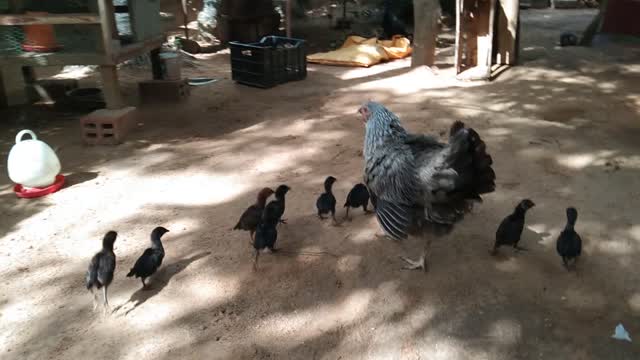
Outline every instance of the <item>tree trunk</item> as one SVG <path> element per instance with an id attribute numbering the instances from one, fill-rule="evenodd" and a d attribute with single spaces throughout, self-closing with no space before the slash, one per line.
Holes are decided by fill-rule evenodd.
<path id="1" fill-rule="evenodd" d="M 440 12 L 440 5 L 439 0 L 414 0 L 414 37 L 413 42 L 412 67 L 423 66 L 421 65 L 431 66 L 435 65 L 436 39 L 439 29 L 438 21 Z"/>

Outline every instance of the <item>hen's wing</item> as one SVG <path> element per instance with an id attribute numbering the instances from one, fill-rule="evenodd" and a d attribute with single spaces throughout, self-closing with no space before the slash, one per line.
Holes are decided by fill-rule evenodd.
<path id="1" fill-rule="evenodd" d="M 465 128 L 463 123 L 455 122 L 452 126 L 450 139 L 448 144 L 439 143 L 435 138 L 427 136 L 407 134 L 398 141 L 392 138 L 386 141 L 383 147 L 386 151 L 378 151 L 368 159 L 365 171 L 365 179 L 375 206 L 377 218 L 387 234 L 395 238 L 405 238 L 413 221 L 412 216 L 416 207 L 424 207 L 424 219 L 435 225 L 444 225 L 449 227 L 462 218 L 465 212 L 470 209 L 473 200 L 481 200 L 480 195 L 495 190 L 495 173 L 491 167 L 492 159 L 486 152 L 486 145 L 473 129 Z"/>
<path id="2" fill-rule="evenodd" d="M 414 156 L 409 145 L 405 143 L 403 137 L 388 137 L 379 149 L 366 160 L 364 180 L 368 188 L 377 218 L 384 231 L 390 236 L 397 239 L 402 239 L 407 237 L 408 230 L 412 222 L 412 212 L 417 200 L 421 197 L 416 174 L 416 165 Z M 404 129 L 399 129 L 397 133 L 402 133 Z"/>

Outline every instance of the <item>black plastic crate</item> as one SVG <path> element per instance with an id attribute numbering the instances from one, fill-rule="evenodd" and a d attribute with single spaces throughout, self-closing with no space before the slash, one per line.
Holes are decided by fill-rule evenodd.
<path id="1" fill-rule="evenodd" d="M 232 75 L 232 79 L 239 83 L 262 88 L 269 88 L 286 82 L 305 79 L 307 74 L 306 45 L 305 40 L 274 36 L 266 36 L 257 43 L 250 43 L 230 42 Z"/>

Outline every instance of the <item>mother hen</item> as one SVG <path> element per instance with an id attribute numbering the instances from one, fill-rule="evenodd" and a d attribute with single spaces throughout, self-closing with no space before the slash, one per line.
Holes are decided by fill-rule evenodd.
<path id="1" fill-rule="evenodd" d="M 433 137 L 408 133 L 401 125 L 398 117 L 381 104 L 369 101 L 359 109 L 366 125 L 364 148 L 365 167 L 364 180 L 370 192 L 378 221 L 387 235 L 398 240 L 406 238 L 411 230 L 418 230 L 440 236 L 448 234 L 456 223 L 463 219 L 464 214 L 471 209 L 474 201 L 482 201 L 480 195 L 493 192 L 495 188 L 495 174 L 492 168 L 492 158 L 486 151 L 486 146 L 476 131 L 457 121 L 451 126 L 449 143 L 440 143 Z M 401 258 L 409 264 L 406 268 L 427 270 L 426 256 L 431 241 L 428 237 L 419 261 Z"/>

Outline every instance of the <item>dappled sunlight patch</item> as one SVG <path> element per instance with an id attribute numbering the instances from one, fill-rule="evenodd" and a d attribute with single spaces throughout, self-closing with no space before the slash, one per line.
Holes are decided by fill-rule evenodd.
<path id="1" fill-rule="evenodd" d="M 502 261 L 498 261 L 494 263 L 495 268 L 500 271 L 502 272 L 509 273 L 515 273 L 519 272 L 521 268 L 519 263 L 518 261 L 515 257 L 511 257 L 506 260 Z"/>
<path id="2" fill-rule="evenodd" d="M 522 338 L 522 327 L 520 323 L 514 320 L 508 319 L 501 319 L 493 322 L 490 326 L 488 330 L 488 335 L 495 343 L 507 345 L 512 345 L 518 343 Z"/>
<path id="3" fill-rule="evenodd" d="M 257 162 L 255 170 L 259 172 L 277 172 L 290 167 L 292 163 L 295 163 L 306 157 L 311 157 L 314 155 L 319 153 L 319 149 L 309 146 L 302 148 L 291 148 L 286 151 L 282 151 L 268 155 Z"/>
<path id="4" fill-rule="evenodd" d="M 581 169 L 593 164 L 597 157 L 593 154 L 575 154 L 573 155 L 563 155 L 556 157 L 558 164 L 571 168 L 576 169 Z"/>
<path id="5" fill-rule="evenodd" d="M 508 117 L 500 120 L 500 123 L 504 125 L 510 124 L 517 125 L 523 125 L 528 127 L 537 128 L 557 128 L 571 130 L 575 129 L 573 126 L 561 123 L 551 121 L 547 121 L 542 119 L 534 119 L 522 117 Z"/>
<path id="6" fill-rule="evenodd" d="M 630 296 L 628 300 L 628 304 L 632 310 L 633 311 L 637 313 L 640 313 L 640 292 L 636 292 L 636 293 Z"/>
<path id="7" fill-rule="evenodd" d="M 300 344 L 300 342 L 320 336 L 324 333 L 345 325 L 351 324 L 365 315 L 369 304 L 374 296 L 373 290 L 355 290 L 341 301 L 331 304 L 323 304 L 307 310 L 296 310 L 288 314 L 274 314 L 256 324 L 253 331 L 257 340 L 265 346 L 277 344 L 285 348 L 290 348 Z"/>
<path id="8" fill-rule="evenodd" d="M 546 157 L 548 153 L 548 150 L 538 147 L 528 147 L 530 148 L 525 148 L 517 152 L 517 154 L 523 157 L 529 158 L 532 159 L 542 159 Z"/>
<path id="9" fill-rule="evenodd" d="M 614 237 L 616 238 L 610 240 L 606 239 L 601 239 L 593 243 L 594 249 L 601 253 L 612 255 L 620 255 L 624 256 L 633 254 L 636 250 L 636 246 L 633 246 L 630 242 L 626 241 L 618 237 Z"/>
<path id="10" fill-rule="evenodd" d="M 565 293 L 565 297 L 567 302 L 567 306 L 573 307 L 574 308 L 595 310 L 598 309 L 604 309 L 607 304 L 607 300 L 604 294 L 598 291 L 588 289 L 580 287 L 582 288 L 572 288 L 568 289 Z"/>
<path id="11" fill-rule="evenodd" d="M 640 246 L 640 225 L 633 225 L 628 231 L 628 233 L 632 240 L 639 246 Z"/>
<path id="12" fill-rule="evenodd" d="M 19 298 L 14 298 L 6 304 L 2 305 L 2 317 L 3 327 L 9 327 L 16 326 L 27 323 L 32 318 L 37 318 L 49 312 L 49 310 L 43 306 L 39 306 L 37 299 L 27 296 L 23 296 Z M 7 336 L 7 339 L 11 337 L 9 332 L 0 332 L 1 336 Z"/>
<path id="13" fill-rule="evenodd" d="M 211 308 L 229 301 L 235 297 L 239 292 L 242 286 L 241 279 L 236 276 L 225 276 L 217 273 L 213 282 L 207 278 L 202 278 L 192 279 L 183 286 L 181 293 L 189 298 L 207 308 Z"/>
<path id="14" fill-rule="evenodd" d="M 545 246 L 555 246 L 555 242 L 556 238 L 560 231 L 561 231 L 562 227 L 558 226 L 551 226 L 547 224 L 543 223 L 531 223 L 526 225 L 526 228 L 541 236 L 538 243 Z"/>
<path id="15" fill-rule="evenodd" d="M 485 131 L 486 134 L 490 136 L 507 136 L 511 134 L 512 130 L 507 128 L 501 127 L 497 128 L 491 128 Z"/>
<path id="16" fill-rule="evenodd" d="M 357 270 L 363 260 L 363 256 L 359 255 L 346 255 L 348 256 L 343 256 L 337 261 L 336 268 L 337 271 L 343 273 L 349 273 Z"/>
<path id="17" fill-rule="evenodd" d="M 436 89 L 442 89 L 454 87 L 468 87 L 481 86 L 481 83 L 471 82 L 463 82 L 456 80 L 455 76 L 443 75 L 437 75 L 427 68 L 420 67 L 403 74 L 388 78 L 376 79 L 355 85 L 351 87 L 338 90 L 338 92 L 369 91 L 376 91 L 382 88 L 389 89 L 392 94 L 398 96 L 402 96 L 411 95 L 423 90 Z"/>
<path id="18" fill-rule="evenodd" d="M 135 302 L 129 302 L 124 298 L 122 305 L 118 312 L 118 316 L 134 331 L 144 331 L 153 330 L 160 326 L 168 326 L 177 318 L 181 315 L 193 312 L 195 308 L 185 308 L 181 297 L 170 298 L 157 296 L 149 299 L 139 306 Z M 159 317 L 158 314 L 165 314 Z M 139 292 L 144 290 L 135 290 Z"/>
<path id="19" fill-rule="evenodd" d="M 410 65 L 410 61 L 397 60 L 367 68 L 361 67 L 355 68 L 351 68 L 343 72 L 338 77 L 339 79 L 344 80 L 350 80 L 362 78 L 379 75 L 382 77 L 384 73 L 390 71 L 404 68 L 408 68 Z"/>
<path id="20" fill-rule="evenodd" d="M 573 75 L 575 76 L 567 77 L 559 77 L 556 81 L 568 84 L 581 85 L 596 85 L 596 80 L 592 77 L 577 75 Z"/>
<path id="21" fill-rule="evenodd" d="M 603 92 L 609 94 L 615 92 L 618 87 L 618 85 L 614 82 L 598 82 L 596 86 Z"/>
<path id="22" fill-rule="evenodd" d="M 251 189 L 253 184 L 247 182 L 247 179 L 239 176 L 232 176 L 205 174 L 194 174 L 177 180 L 174 177 L 168 176 L 156 176 L 144 180 L 144 187 L 147 192 L 156 193 L 146 198 L 148 204 L 176 205 L 213 205 L 227 202 L 237 197 Z M 181 189 L 181 191 L 175 191 L 176 188 Z"/>
<path id="23" fill-rule="evenodd" d="M 606 164 L 607 160 L 612 158 L 617 152 L 612 150 L 602 150 L 597 152 L 577 154 L 561 155 L 556 156 L 556 162 L 560 165 L 570 168 L 575 169 L 582 169 L 589 166 L 603 166 Z"/>
<path id="24" fill-rule="evenodd" d="M 369 219 L 366 226 L 358 231 L 353 232 L 348 236 L 348 240 L 358 245 L 370 243 L 377 241 L 376 235 L 377 235 L 379 231 L 382 235 L 382 231 L 377 221 L 373 215 L 373 219 Z"/>
<path id="25" fill-rule="evenodd" d="M 129 338 L 130 344 L 123 353 L 117 358 L 125 360 L 139 360 L 143 358 L 159 359 L 164 357 L 174 349 L 187 346 L 195 341 L 193 334 L 183 328 L 175 327 L 169 331 L 165 330 L 158 333 L 154 330 L 150 332 L 137 334 Z"/>

